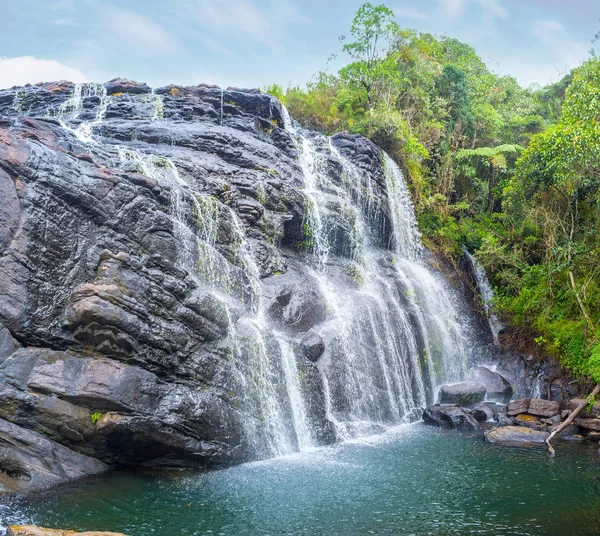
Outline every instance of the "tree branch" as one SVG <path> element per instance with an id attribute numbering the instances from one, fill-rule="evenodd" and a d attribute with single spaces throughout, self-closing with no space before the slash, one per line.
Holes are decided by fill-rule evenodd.
<path id="1" fill-rule="evenodd" d="M 579 414 L 600 391 L 600 384 L 598 384 L 586 399 L 581 403 L 577 407 L 566 420 L 557 427 L 550 435 L 545 441 L 548 449 L 552 457 L 556 456 L 555 455 L 555 451 L 551 444 L 552 439 L 559 434 L 568 426 L 572 423 Z"/>

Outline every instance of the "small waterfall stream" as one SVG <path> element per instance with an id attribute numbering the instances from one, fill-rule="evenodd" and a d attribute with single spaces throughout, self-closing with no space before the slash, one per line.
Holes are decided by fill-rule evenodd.
<path id="1" fill-rule="evenodd" d="M 303 225 L 305 254 L 326 303 L 327 317 L 315 333 L 327 342 L 327 349 L 317 364 L 326 419 L 333 423 L 337 439 L 369 433 L 374 425 L 393 425 L 420 417 L 419 410 L 431 401 L 436 385 L 461 378 L 470 360 L 464 324 L 445 279 L 430 267 L 420 237 L 407 186 L 400 168 L 384 154 L 380 183 L 342 154 L 329 137 L 307 133 L 294 125 L 284 109 L 285 127 L 299 150 L 298 164 L 304 179 L 305 219 Z M 112 152 L 115 166 L 151 177 L 170 189 L 171 215 L 178 246 L 178 263 L 196 280 L 198 287 L 217 295 L 225 304 L 229 321 L 228 337 L 234 346 L 232 369 L 241 391 L 233 397 L 252 418 L 244 419 L 244 432 L 259 458 L 280 455 L 312 447 L 316 442 L 308 401 L 309 396 L 296 337 L 272 327 L 265 310 L 262 285 L 252 246 L 242 221 L 233 209 L 210 196 L 194 191 L 175 160 L 110 141 L 102 150 Z M 111 100 L 101 84 L 76 85 L 73 96 L 62 105 L 55 116 L 93 154 L 103 142 L 95 132 L 104 119 Z M 152 122 L 164 119 L 164 106 L 161 95 L 151 95 Z M 227 258 L 217 243 L 219 230 L 224 225 L 232 231 Z M 338 257 L 345 259 L 345 277 L 352 285 L 335 274 Z M 82 118 L 91 101 L 96 102 L 94 115 L 86 121 Z M 221 91 L 219 125 L 222 121 L 223 95 Z M 386 214 L 390 231 L 385 245 Z M 241 315 L 235 301 L 245 306 Z M 332 165 L 340 171 L 332 175 Z"/>
<path id="2" fill-rule="evenodd" d="M 505 327 L 494 312 L 494 300 L 495 294 L 487 276 L 485 269 L 477 259 L 464 247 L 463 250 L 472 267 L 473 272 L 481 298 L 482 302 L 487 318 L 489 327 L 492 334 L 494 344 L 497 345 L 500 343 L 499 338 L 499 334 Z"/>

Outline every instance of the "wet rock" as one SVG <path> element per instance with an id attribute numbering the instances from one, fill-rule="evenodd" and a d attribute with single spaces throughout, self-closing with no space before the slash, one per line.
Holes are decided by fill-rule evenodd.
<path id="1" fill-rule="evenodd" d="M 495 420 L 497 416 L 497 411 L 493 404 L 483 402 L 472 405 L 468 408 L 472 413 L 475 417 L 474 411 L 478 411 L 479 418 L 476 417 L 479 422 L 483 422 Z"/>
<path id="2" fill-rule="evenodd" d="M 514 424 L 518 426 L 524 426 L 531 429 L 536 430 L 541 429 L 542 425 L 541 421 L 535 416 L 527 414 L 518 414 L 513 420 Z"/>
<path id="3" fill-rule="evenodd" d="M 518 415 L 524 413 L 528 413 L 529 407 L 530 399 L 521 399 L 515 400 L 510 402 L 507 406 L 507 414 L 509 417 Z"/>
<path id="4" fill-rule="evenodd" d="M 442 386 L 440 390 L 440 402 L 443 404 L 454 404 L 460 406 L 469 406 L 484 400 L 486 393 L 486 388 L 482 385 L 471 382 L 458 383 L 458 384 Z"/>
<path id="5" fill-rule="evenodd" d="M 581 427 L 573 424 L 571 424 L 564 428 L 563 431 L 558 436 L 562 438 L 567 436 L 582 435 L 584 431 Z M 551 432 L 560 426 L 560 423 L 551 426 L 550 429 Z M 600 436 L 599 439 L 600 441 Z"/>
<path id="6" fill-rule="evenodd" d="M 554 401 L 545 400 L 534 398 L 532 398 L 529 403 L 528 412 L 529 413 L 536 416 L 549 418 L 559 414 L 559 403 Z"/>
<path id="7" fill-rule="evenodd" d="M 98 460 L 77 453 L 37 433 L 0 419 L 0 491 L 24 493 L 37 491 L 81 478 L 102 473 L 108 470 L 109 466 Z"/>
<path id="8" fill-rule="evenodd" d="M 462 407 L 454 406 L 434 405 L 426 408 L 423 414 L 423 419 L 425 423 L 437 426 L 443 428 L 462 430 L 477 430 L 479 426 L 477 420 Z"/>
<path id="9" fill-rule="evenodd" d="M 574 422 L 579 426 L 587 430 L 600 431 L 600 419 L 588 418 L 576 418 Z"/>
<path id="10" fill-rule="evenodd" d="M 8 330 L 0 322 L 0 358 L 6 357 L 10 355 L 17 350 L 20 346 L 18 342 L 14 339 Z"/>
<path id="11" fill-rule="evenodd" d="M 75 532 L 68 530 L 58 530 L 28 525 L 19 525 L 21 526 L 12 525 L 7 528 L 7 536 L 127 536 L 121 533 L 98 531 Z"/>
<path id="12" fill-rule="evenodd" d="M 469 376 L 469 380 L 477 384 L 482 385 L 486 388 L 486 398 L 489 400 L 494 400 L 503 403 L 508 403 L 512 394 L 512 388 L 509 382 L 501 374 L 492 371 L 488 368 L 483 366 L 472 368 Z"/>
<path id="13" fill-rule="evenodd" d="M 535 430 L 519 426 L 506 426 L 492 429 L 483 433 L 487 442 L 494 443 L 519 446 L 522 445 L 533 445 L 544 444 L 545 440 L 549 437 L 549 433 Z"/>
<path id="14" fill-rule="evenodd" d="M 268 312 L 273 321 L 281 324 L 293 332 L 299 333 L 306 332 L 326 319 L 327 313 L 325 306 L 325 300 L 318 287 L 316 281 L 306 278 L 299 279 L 294 272 L 289 272 L 271 283 L 275 295 L 268 306 Z"/>
<path id="15" fill-rule="evenodd" d="M 589 431 L 586 435 L 586 439 L 593 442 L 600 442 L 600 431 Z M 581 430 L 578 426 L 579 432 L 572 432 L 581 434 Z"/>
<path id="16" fill-rule="evenodd" d="M 495 417 L 495 421 L 501 426 L 510 426 L 514 424 L 513 419 L 506 414 L 506 411 L 499 411 Z"/>
<path id="17" fill-rule="evenodd" d="M 325 349 L 325 344 L 322 337 L 315 333 L 309 333 L 303 337 L 301 341 L 301 346 L 304 354 L 309 361 L 316 362 L 320 358 L 323 353 Z"/>

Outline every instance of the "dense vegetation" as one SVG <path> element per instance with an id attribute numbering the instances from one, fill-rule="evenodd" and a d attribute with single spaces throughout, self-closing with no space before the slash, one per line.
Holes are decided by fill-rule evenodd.
<path id="1" fill-rule="evenodd" d="M 385 149 L 405 169 L 426 245 L 451 261 L 460 257 L 463 244 L 473 251 L 491 276 L 497 289 L 499 313 L 516 328 L 522 346 L 535 345 L 560 357 L 575 374 L 600 381 L 600 241 L 598 235 L 600 200 L 598 194 L 600 163 L 600 60 L 592 54 L 590 59 L 555 85 L 523 89 L 513 77 L 493 74 L 470 46 L 448 37 L 439 37 L 398 27 L 391 9 L 366 3 L 357 11 L 348 39 L 340 38 L 350 62 L 335 74 L 320 73 L 305 87 L 271 87 L 267 90 L 281 99 L 301 123 L 328 133 L 344 130 L 365 135 Z"/>

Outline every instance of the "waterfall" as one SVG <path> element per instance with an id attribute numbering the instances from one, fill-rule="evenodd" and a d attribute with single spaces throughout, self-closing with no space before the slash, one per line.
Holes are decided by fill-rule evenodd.
<path id="1" fill-rule="evenodd" d="M 431 401 L 434 388 L 441 383 L 461 379 L 469 361 L 463 319 L 453 303 L 455 299 L 447 289 L 447 282 L 427 265 L 407 185 L 400 169 L 386 154 L 383 158 L 383 174 L 392 229 L 390 249 L 386 251 L 377 246 L 377 236 L 381 229 L 375 181 L 340 153 L 327 138 L 306 134 L 294 125 L 284 108 L 284 123 L 300 150 L 299 161 L 303 173 L 306 216 L 303 228 L 307 249 L 311 250 L 316 262 L 315 274 L 326 300 L 331 319 L 321 331 L 331 336 L 330 351 L 319 367 L 328 389 L 330 418 L 336 423 L 340 437 L 352 435 L 366 423 L 398 423 L 418 413 L 418 409 Z M 330 274 L 328 263 L 335 240 L 335 229 L 346 228 L 350 274 L 360 288 L 349 289 Z M 341 183 L 332 181 L 327 162 L 332 159 L 338 161 L 343 172 Z M 390 269 L 396 273 L 395 284 L 388 277 Z"/>
<path id="2" fill-rule="evenodd" d="M 484 310 L 486 314 L 489 327 L 493 337 L 493 341 L 495 345 L 499 345 L 499 334 L 505 327 L 494 312 L 494 300 L 495 294 L 487 276 L 485 269 L 478 260 L 463 247 L 463 251 L 467 257 L 472 267 L 478 289 L 481 297 Z"/>
<path id="3" fill-rule="evenodd" d="M 99 84 L 75 85 L 73 96 L 60 106 L 54 115 L 91 153 L 126 172 L 143 174 L 158 181 L 170 195 L 169 211 L 177 248 L 177 263 L 194 281 L 198 288 L 215 296 L 224 306 L 229 325 L 223 346 L 230 348 L 228 373 L 235 388 L 225 395 L 239 415 L 244 437 L 257 458 L 286 454 L 318 444 L 323 420 L 331 424 L 337 440 L 370 433 L 378 427 L 392 425 L 418 418 L 420 409 L 432 401 L 435 388 L 441 383 L 461 379 L 471 359 L 464 319 L 455 305 L 456 299 L 443 276 L 430 266 L 430 259 L 422 244 L 407 185 L 399 167 L 383 153 L 379 175 L 362 168 L 343 153 L 332 138 L 302 130 L 283 108 L 284 127 L 298 150 L 297 164 L 303 179 L 304 207 L 300 256 L 324 300 L 326 319 L 310 331 L 326 342 L 325 351 L 315 364 L 308 362 L 300 350 L 300 336 L 273 324 L 266 309 L 254 235 L 250 237 L 236 210 L 219 199 L 194 189 L 194 178 L 170 145 L 161 147 L 165 154 L 153 154 L 151 146 L 135 140 L 129 146 L 96 136 L 113 100 Z M 164 120 L 164 99 L 153 92 L 144 102 L 153 107 L 145 122 Z M 215 122 L 222 126 L 224 94 L 221 90 L 220 115 Z M 314 417 L 316 400 L 322 407 L 322 417 Z"/>

